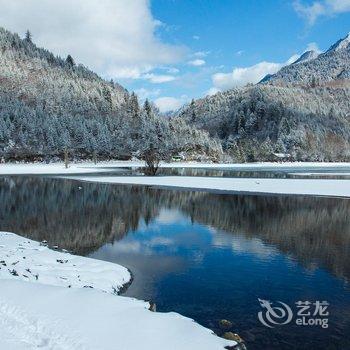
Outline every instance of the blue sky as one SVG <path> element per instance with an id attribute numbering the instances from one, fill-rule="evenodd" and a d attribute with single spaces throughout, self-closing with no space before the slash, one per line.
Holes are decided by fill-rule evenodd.
<path id="1" fill-rule="evenodd" d="M 186 45 L 190 50 L 188 60 L 202 59 L 206 63 L 200 66 L 192 66 L 183 62 L 173 66 L 180 70 L 175 81 L 159 84 L 153 84 L 137 81 L 125 83 L 133 89 L 139 89 L 143 88 L 155 92 L 161 96 L 171 96 L 180 100 L 201 97 L 209 92 L 214 86 L 212 78 L 215 73 L 230 73 L 236 67 L 249 67 L 264 61 L 276 63 L 281 63 L 285 62 L 294 55 L 303 53 L 309 46 L 325 50 L 334 42 L 347 34 L 350 30 L 350 12 L 333 13 L 332 15 L 321 15 L 312 23 L 296 9 L 296 2 L 281 0 L 222 0 L 218 1 L 206 0 L 154 0 L 152 4 L 152 14 L 165 25 L 159 28 L 158 33 L 163 41 L 179 45 Z M 303 7 L 311 6 L 314 2 L 302 2 Z M 204 53 L 201 57 L 196 57 L 196 52 Z"/>
<path id="2" fill-rule="evenodd" d="M 58 8 L 53 0 L 0 0 L 0 25 L 21 35 L 29 28 L 38 46 L 43 46 L 62 56 L 70 54 L 79 62 L 89 67 L 108 79 L 112 78 L 130 90 L 135 90 L 142 99 L 148 98 L 156 102 L 162 111 L 178 107 L 194 98 L 198 98 L 217 91 L 256 82 L 267 73 L 273 73 L 309 48 L 325 50 L 338 39 L 344 37 L 350 30 L 350 0 L 205 0 L 74 0 L 61 0 Z"/>

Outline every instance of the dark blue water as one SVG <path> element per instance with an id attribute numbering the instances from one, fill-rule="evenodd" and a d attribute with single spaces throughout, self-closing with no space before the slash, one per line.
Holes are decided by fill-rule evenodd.
<path id="1" fill-rule="evenodd" d="M 131 232 L 121 241 L 107 244 L 92 254 L 91 257 L 120 263 L 131 269 L 135 275 L 135 280 L 125 295 L 148 299 L 156 302 L 158 311 L 168 311 L 175 310 L 194 319 L 220 334 L 219 319 L 228 319 L 233 323 L 232 330 L 239 333 L 246 341 L 250 349 L 347 349 L 350 344 L 349 332 L 350 290 L 345 280 L 336 278 L 326 271 L 316 266 L 304 267 L 293 257 L 282 253 L 275 247 L 256 237 L 246 237 L 238 232 L 233 234 L 209 226 L 191 222 L 191 218 L 175 210 L 160 210 L 159 215 L 147 225 L 142 220 L 137 230 Z M 263 327 L 256 316 L 261 309 L 258 298 L 285 302 L 297 311 L 295 304 L 298 300 L 318 301 L 329 301 L 329 329 L 323 329 L 319 326 L 303 326 L 287 325 L 272 329 Z"/>
<path id="2" fill-rule="evenodd" d="M 134 275 L 134 281 L 126 292 L 128 296 L 154 301 L 158 311 L 176 311 L 195 320 L 220 335 L 225 331 L 219 327 L 219 320 L 226 319 L 233 323 L 229 330 L 240 334 L 250 349 L 350 349 L 350 208 L 350 200 L 344 199 L 291 196 L 248 196 L 213 194 L 205 192 L 160 190 L 143 187 L 82 183 L 66 180 L 54 180 L 46 178 L 17 177 L 0 180 L 0 230 L 14 231 L 37 240 L 47 239 L 50 244 L 99 259 L 119 263 L 129 268 Z M 297 301 L 325 301 L 329 302 L 328 328 L 312 325 L 296 326 Z M 287 324 L 268 328 L 259 321 L 258 313 L 263 310 L 258 299 L 287 303 L 293 312 L 293 319 Z"/>

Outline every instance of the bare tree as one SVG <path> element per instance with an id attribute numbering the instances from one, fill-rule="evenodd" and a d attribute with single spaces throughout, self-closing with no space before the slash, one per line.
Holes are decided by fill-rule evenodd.
<path id="1" fill-rule="evenodd" d="M 161 159 L 162 161 L 162 155 L 160 150 L 154 147 L 155 146 L 151 143 L 147 149 L 142 152 L 141 157 L 145 162 L 145 175 L 150 176 L 154 176 L 157 174 L 160 164 Z"/>
<path id="2" fill-rule="evenodd" d="M 64 151 L 64 158 L 65 168 L 67 169 L 69 166 L 69 153 L 67 148 L 65 148 Z"/>

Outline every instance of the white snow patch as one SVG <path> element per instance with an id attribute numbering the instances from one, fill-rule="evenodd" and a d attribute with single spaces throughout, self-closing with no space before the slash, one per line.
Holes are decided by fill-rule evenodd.
<path id="1" fill-rule="evenodd" d="M 298 173 L 291 172 L 290 175 L 299 176 L 350 176 L 350 172 L 296 172 Z"/>
<path id="2" fill-rule="evenodd" d="M 63 163 L 52 163 L 48 164 L 38 163 L 30 163 L 26 164 L 22 163 L 16 164 L 12 163 L 0 164 L 0 175 L 25 175 L 36 174 L 55 175 L 86 174 L 110 171 L 114 168 L 142 167 L 145 163 L 142 161 L 106 161 L 95 164 L 91 162 L 70 163 L 69 168 L 65 168 Z M 237 170 L 262 170 L 266 171 L 281 170 L 288 170 L 315 169 L 346 169 L 350 171 L 350 163 L 340 163 L 300 162 L 273 162 L 251 163 L 211 163 L 189 162 L 174 162 L 170 163 L 161 163 L 161 167 L 166 168 L 191 168 Z"/>
<path id="3" fill-rule="evenodd" d="M 0 164 L 0 175 L 34 175 L 39 174 L 46 175 L 69 174 L 80 174 L 102 172 L 106 171 L 110 171 L 110 169 L 104 169 L 102 163 L 95 167 L 93 163 L 84 163 L 79 164 L 71 163 L 67 169 L 63 163 L 42 164 L 44 163 L 22 163 L 18 164 L 10 163 L 5 164 Z"/>
<path id="4" fill-rule="evenodd" d="M 122 184 L 146 185 L 168 187 L 187 188 L 199 190 L 214 190 L 235 192 L 258 193 L 285 194 L 314 195 L 329 196 L 350 197 L 350 180 L 316 179 L 282 179 L 260 178 L 224 178 L 184 176 L 161 176 L 157 177 L 137 176 L 123 177 L 113 176 L 109 177 L 97 176 L 95 177 L 73 176 L 69 178 L 83 181 Z"/>
<path id="5" fill-rule="evenodd" d="M 0 279 L 18 279 L 26 281 L 38 282 L 43 284 L 74 288 L 92 288 L 111 293 L 117 293 L 123 285 L 130 281 L 131 277 L 129 272 L 126 268 L 116 264 L 78 256 L 53 250 L 38 242 L 10 233 L 0 233 Z"/>
<path id="6" fill-rule="evenodd" d="M 131 277 L 124 267 L 113 264 L 54 251 L 38 243 L 13 234 L 0 232 L 0 284 L 1 288 L 0 299 L 0 349 L 13 350 L 33 350 L 39 348 L 50 350 L 94 350 L 98 349 L 109 350 L 132 350 L 141 348 L 145 350 L 159 350 L 163 349 L 176 350 L 223 350 L 225 346 L 234 346 L 236 342 L 223 339 L 216 336 L 208 329 L 176 313 L 161 313 L 148 311 L 149 303 L 142 301 L 112 294 L 111 286 L 120 285 Z M 83 284 L 94 286 L 94 289 L 82 288 Z M 69 279 L 72 288 L 66 288 Z M 30 276 L 38 273 L 38 278 Z M 67 279 L 61 281 L 61 276 Z M 13 274 L 14 269 L 17 275 Z"/>

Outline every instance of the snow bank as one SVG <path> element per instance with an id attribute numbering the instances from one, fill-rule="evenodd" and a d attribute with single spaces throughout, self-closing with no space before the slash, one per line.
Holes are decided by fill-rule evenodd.
<path id="1" fill-rule="evenodd" d="M 321 169 L 346 169 L 350 171 L 350 163 L 342 162 L 335 163 L 317 162 L 277 162 L 243 163 L 209 163 L 187 162 L 177 162 L 175 163 L 161 163 L 161 167 L 170 168 L 168 167 L 193 168 L 214 169 L 231 170 L 262 171 L 289 170 L 312 169 L 316 170 Z"/>
<path id="2" fill-rule="evenodd" d="M 293 172 L 289 173 L 290 175 L 299 176 L 325 176 L 323 177 L 332 176 L 350 176 L 350 172 L 336 172 L 330 171 L 332 172 Z"/>
<path id="3" fill-rule="evenodd" d="M 27 281 L 33 281 L 50 285 L 74 288 L 92 288 L 111 293 L 117 293 L 131 278 L 129 271 L 124 267 L 114 264 L 52 250 L 37 242 L 16 235 L 11 233 L 0 233 L 0 278 L 20 279 Z"/>
<path id="4" fill-rule="evenodd" d="M 93 166 L 93 163 L 79 164 L 71 164 L 66 169 L 64 163 L 42 164 L 44 163 L 34 163 L 32 164 L 0 164 L 0 175 L 32 175 L 40 174 L 45 175 L 68 174 L 81 174 L 101 172 L 106 171 L 110 171 L 110 169 L 103 169 L 102 164 L 98 166 Z"/>
<path id="5" fill-rule="evenodd" d="M 6 349 L 27 350 L 40 348 L 45 349 L 90 350 L 134 350 L 138 349 L 149 350 L 223 350 L 224 346 L 236 344 L 213 335 L 211 331 L 176 313 L 154 313 L 147 310 L 147 303 L 129 298 L 115 296 L 90 289 L 67 289 L 63 288 L 11 280 L 1 280 L 0 307 L 0 349 Z"/>
<path id="6" fill-rule="evenodd" d="M 40 348 L 54 350 L 58 349 L 77 350 L 103 350 L 133 350 L 137 349 L 152 350 L 164 349 L 175 350 L 223 350 L 225 346 L 234 346 L 236 342 L 223 339 L 216 336 L 211 331 L 197 324 L 192 320 L 175 313 L 157 313 L 149 311 L 149 303 L 131 298 L 114 295 L 113 287 L 118 287 L 131 277 L 126 269 L 114 264 L 76 256 L 51 250 L 33 241 L 8 233 L 0 233 L 0 349 L 30 350 Z M 85 284 L 94 288 L 80 288 Z M 65 288 L 69 282 L 72 288 Z"/>
<path id="7" fill-rule="evenodd" d="M 167 187 L 186 188 L 198 190 L 215 190 L 224 192 L 247 193 L 295 194 L 308 195 L 350 197 L 350 180 L 316 179 L 281 179 L 259 178 L 226 178 L 204 177 L 178 176 L 162 176 L 154 177 L 138 176 L 124 177 L 112 176 L 108 177 L 98 176 L 91 177 L 77 176 L 73 176 L 69 178 L 84 181 L 108 183 L 146 185 Z"/>
<path id="8" fill-rule="evenodd" d="M 118 168 L 135 167 L 140 167 L 144 166 L 144 162 L 140 161 L 108 161 L 95 164 L 91 162 L 71 163 L 68 169 L 65 168 L 63 163 L 45 164 L 41 163 L 27 164 L 0 164 L 0 175 L 41 174 L 53 175 L 66 174 L 85 174 L 109 171 L 114 171 Z M 303 170 L 308 171 L 308 169 L 319 170 L 326 169 L 350 170 L 350 163 L 328 163 L 306 162 L 291 162 L 279 163 L 275 162 L 257 163 L 248 163 L 238 164 L 236 163 L 226 164 L 189 162 L 175 162 L 171 163 L 161 163 L 161 167 L 166 168 L 192 168 L 232 170 L 243 170 L 260 171 L 279 170 L 284 171 Z"/>

